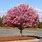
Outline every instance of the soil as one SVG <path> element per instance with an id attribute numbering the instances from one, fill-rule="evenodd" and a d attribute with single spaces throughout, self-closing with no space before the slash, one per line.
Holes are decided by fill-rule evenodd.
<path id="1" fill-rule="evenodd" d="M 0 41 L 8 41 L 19 40 L 31 40 L 35 38 L 33 37 L 31 37 L 27 36 L 29 37 L 25 36 L 10 36 L 6 37 L 0 37 Z"/>

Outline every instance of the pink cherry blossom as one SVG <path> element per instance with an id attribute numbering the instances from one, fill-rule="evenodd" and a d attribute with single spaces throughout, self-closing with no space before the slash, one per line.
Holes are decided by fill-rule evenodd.
<path id="1" fill-rule="evenodd" d="M 31 7 L 29 5 L 21 4 L 19 6 L 12 8 L 9 10 L 8 9 L 7 15 L 3 17 L 3 22 L 2 22 L 4 26 L 15 26 L 28 27 L 35 27 L 39 22 L 39 17 L 37 13 L 38 12 L 34 12 L 36 11 Z"/>

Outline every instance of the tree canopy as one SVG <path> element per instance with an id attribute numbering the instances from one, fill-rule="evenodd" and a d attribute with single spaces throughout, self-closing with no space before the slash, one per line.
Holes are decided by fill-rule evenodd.
<path id="1" fill-rule="evenodd" d="M 3 17 L 3 23 L 2 21 L 3 25 L 8 26 L 15 26 L 28 27 L 35 27 L 37 23 L 38 25 L 39 21 L 39 18 L 37 13 L 33 8 L 28 5 L 24 4 L 20 4 L 19 6 L 12 8 L 9 10 L 8 9 L 7 15 Z"/>

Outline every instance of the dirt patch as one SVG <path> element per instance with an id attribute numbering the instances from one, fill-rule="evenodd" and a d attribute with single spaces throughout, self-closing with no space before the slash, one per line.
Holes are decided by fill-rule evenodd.
<path id="1" fill-rule="evenodd" d="M 6 37 L 0 37 L 0 41 L 8 41 L 19 40 L 31 40 L 35 38 L 33 37 L 31 37 L 27 36 L 29 37 L 25 36 L 10 36 Z"/>

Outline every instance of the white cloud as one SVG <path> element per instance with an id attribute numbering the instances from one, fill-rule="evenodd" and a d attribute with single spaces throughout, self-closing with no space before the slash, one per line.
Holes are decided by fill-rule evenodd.
<path id="1" fill-rule="evenodd" d="M 6 15 L 6 11 L 0 11 L 0 17 L 3 17 L 1 16 Z"/>
<path id="2" fill-rule="evenodd" d="M 33 9 L 37 11 L 39 16 L 39 20 L 42 22 L 42 9 L 39 8 L 34 6 L 30 5 Z"/>
<path id="3" fill-rule="evenodd" d="M 38 12 L 39 18 L 39 19 L 42 23 L 42 9 L 36 8 L 34 6 L 34 9 Z"/>

